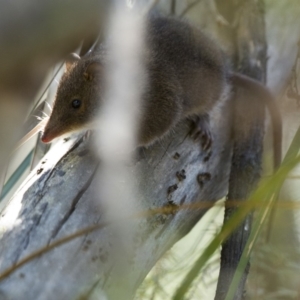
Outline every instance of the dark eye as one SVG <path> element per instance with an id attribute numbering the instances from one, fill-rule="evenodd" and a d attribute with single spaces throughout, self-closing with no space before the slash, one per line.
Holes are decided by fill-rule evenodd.
<path id="1" fill-rule="evenodd" d="M 72 107 L 76 109 L 80 108 L 81 104 L 81 100 L 77 99 L 74 99 L 72 102 Z"/>

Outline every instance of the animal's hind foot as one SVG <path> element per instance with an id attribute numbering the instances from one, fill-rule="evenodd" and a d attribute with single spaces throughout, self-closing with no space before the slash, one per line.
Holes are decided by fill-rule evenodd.
<path id="1" fill-rule="evenodd" d="M 200 141 L 203 150 L 208 152 L 211 148 L 213 140 L 209 127 L 209 117 L 206 113 L 205 115 L 194 116 L 194 117 L 189 118 L 192 122 L 192 128 L 190 132 L 190 136 L 196 141 Z"/>

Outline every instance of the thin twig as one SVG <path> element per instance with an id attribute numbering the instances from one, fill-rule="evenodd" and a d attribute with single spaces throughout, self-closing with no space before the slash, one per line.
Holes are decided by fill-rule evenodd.
<path id="1" fill-rule="evenodd" d="M 175 16 L 176 14 L 176 0 L 171 0 L 170 15 L 171 15 Z"/>
<path id="2" fill-rule="evenodd" d="M 0 275 L 0 281 L 4 279 L 19 268 L 32 260 L 33 260 L 55 248 L 84 235 L 103 228 L 113 224 L 113 220 L 109 222 L 102 222 L 99 224 L 87 227 L 83 229 L 79 230 L 72 234 L 66 236 L 56 241 L 49 245 L 43 247 L 33 252 L 21 260 L 17 263 L 3 271 Z M 167 206 L 150 210 L 144 211 L 131 216 L 125 217 L 121 220 L 116 220 L 116 222 L 127 221 L 134 219 L 146 218 L 153 216 L 157 214 L 164 214 L 166 215 L 173 214 L 180 210 L 191 209 L 207 209 L 213 206 L 222 206 L 225 204 L 223 202 L 219 203 L 213 203 L 209 201 L 202 201 L 191 204 L 187 204 L 178 206 Z M 300 209 L 300 205 L 299 201 L 281 201 L 277 205 L 283 208 L 288 209 Z M 242 203 L 239 201 L 231 201 L 228 203 L 226 203 L 227 207 L 237 207 L 248 206 L 254 209 L 264 205 L 261 203 L 259 203 L 253 207 L 253 205 L 246 202 Z"/>

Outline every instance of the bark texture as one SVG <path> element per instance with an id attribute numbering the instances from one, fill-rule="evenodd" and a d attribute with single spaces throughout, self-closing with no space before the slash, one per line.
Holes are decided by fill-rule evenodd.
<path id="1" fill-rule="evenodd" d="M 134 235 L 131 245 L 134 249 L 119 267 L 117 258 L 124 248 L 116 237 L 113 226 L 109 226 L 81 236 L 35 258 L 20 267 L 0 281 L 0 299 L 103 299 L 107 296 L 111 299 L 131 299 L 138 286 L 158 259 L 177 241 L 188 232 L 203 215 L 207 208 L 207 202 L 212 204 L 227 194 L 231 157 L 230 127 L 231 123 L 229 107 L 215 109 L 211 123 L 211 129 L 214 141 L 211 155 L 202 150 L 200 144 L 193 142 L 188 136 L 189 128 L 186 121 L 177 126 L 175 133 L 147 149 L 140 149 L 134 164 L 128 168 L 128 172 L 134 177 L 139 191 L 137 195 L 139 210 L 143 211 L 163 207 L 171 207 L 175 209 L 173 214 L 158 214 L 124 222 L 124 226 L 129 226 Z M 0 248 L 0 273 L 16 264 L 35 251 L 83 228 L 106 221 L 105 204 L 99 195 L 99 180 L 97 175 L 101 168 L 101 162 L 95 156 L 87 143 L 81 140 L 75 142 L 71 140 L 54 148 L 37 167 L 20 190 L 10 202 L 0 218 L 1 239 Z M 256 44 L 257 32 L 264 35 L 261 25 L 261 12 L 248 13 L 256 6 L 256 1 L 250 1 L 239 20 L 236 44 L 239 53 L 236 60 L 239 71 L 261 80 L 264 76 L 265 67 L 264 36 L 259 36 Z M 236 132 L 239 139 L 239 145 L 234 145 L 235 153 L 230 178 L 230 200 L 245 199 L 258 180 L 261 152 L 262 130 L 263 124 L 259 121 L 253 128 L 254 140 L 246 140 Z M 24 90 L 29 95 L 34 90 L 39 69 L 35 69 L 36 61 L 45 60 L 44 50 L 49 50 L 48 41 L 43 41 L 39 50 L 31 61 L 26 55 L 16 56 L 20 72 L 18 77 L 9 77 L 3 84 L 5 91 L 11 91 L 26 76 L 29 81 L 24 83 Z M 224 245 L 222 257 L 222 268 L 227 271 L 221 276 L 219 292 L 224 296 L 247 236 L 244 223 L 236 234 Z M 66 35 L 70 40 L 68 46 L 54 52 L 48 62 L 52 62 L 69 51 L 78 40 L 77 27 L 70 26 L 70 31 Z M 235 124 L 237 129 L 241 122 L 245 108 L 244 103 L 240 104 L 238 96 L 237 100 Z M 87 18 L 93 19 L 88 8 L 86 23 L 74 14 L 69 19 L 78 25 L 84 23 L 83 34 L 90 24 Z M 178 205 L 192 204 L 197 202 L 205 206 L 198 209 L 175 210 Z M 246 109 L 249 114 L 262 115 L 260 108 L 251 105 Z M 57 15 L 59 28 L 67 29 L 59 22 L 64 22 L 66 14 Z M 49 35 L 53 40 L 51 45 L 58 46 L 62 37 Z M 244 280 L 237 293 L 236 299 L 240 299 L 243 292 Z M 254 42 L 254 48 L 262 52 L 250 52 L 249 47 L 253 49 L 249 40 Z M 5 64 L 4 70 L 14 70 L 13 66 Z M 241 161 L 245 161 L 245 169 L 239 169 Z M 12 49 L 8 43 L 6 53 Z M 227 210 L 227 218 L 233 211 Z M 18 25 L 27 24 L 28 19 Z M 220 6 L 220 12 L 226 14 Z M 37 31 L 37 36 L 44 36 Z M 245 158 L 244 153 L 250 154 Z M 245 187 L 241 192 L 240 186 Z M 28 93 L 27 86 L 31 87 Z"/>
<path id="2" fill-rule="evenodd" d="M 134 249 L 126 260 L 122 260 L 122 268 L 117 263 L 122 247 L 114 232 L 114 226 L 109 226 L 79 237 L 35 258 L 22 266 L 0 281 L 0 299 L 58 299 L 101 299 L 100 295 L 106 295 L 111 299 L 130 299 L 143 279 L 162 254 L 191 229 L 207 209 L 207 202 L 212 204 L 226 194 L 231 157 L 231 148 L 229 124 L 229 107 L 215 109 L 211 122 L 211 129 L 214 141 L 211 155 L 202 150 L 200 144 L 195 142 L 188 136 L 189 128 L 187 121 L 181 122 L 169 136 L 147 149 L 139 149 L 134 165 L 128 167 L 128 172 L 134 176 L 139 191 L 137 195 L 139 210 L 149 210 L 157 208 L 197 203 L 206 205 L 195 209 L 174 210 L 172 214 L 160 214 L 126 221 L 122 225 L 129 226 L 134 238 L 130 246 Z M 106 221 L 105 206 L 98 193 L 100 189 L 97 174 L 101 169 L 101 160 L 96 159 L 86 142 L 80 140 L 72 145 L 72 141 L 62 143 L 49 152 L 45 158 L 32 173 L 24 185 L 10 202 L 1 216 L 0 223 L 2 235 L 0 246 L 0 272 L 17 263 L 32 252 L 61 238 L 86 227 Z"/>

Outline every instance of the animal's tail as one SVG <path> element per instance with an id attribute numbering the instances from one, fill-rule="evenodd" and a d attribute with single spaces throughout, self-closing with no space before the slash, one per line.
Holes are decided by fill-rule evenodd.
<path id="1" fill-rule="evenodd" d="M 278 169 L 281 163 L 282 155 L 282 120 L 280 112 L 275 99 L 268 89 L 263 85 L 259 82 L 246 76 L 236 73 L 231 73 L 230 79 L 234 86 L 240 87 L 248 90 L 254 91 L 260 99 L 264 102 L 267 107 L 269 111 L 272 123 L 273 130 L 273 134 L 274 168 L 274 172 Z"/>

